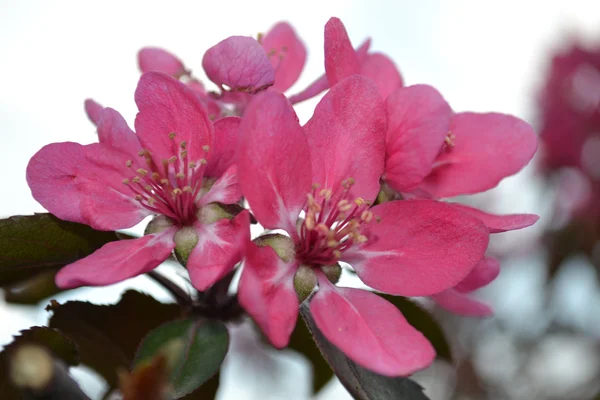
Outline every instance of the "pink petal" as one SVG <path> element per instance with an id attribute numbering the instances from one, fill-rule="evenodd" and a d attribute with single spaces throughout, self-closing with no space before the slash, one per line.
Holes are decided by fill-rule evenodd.
<path id="1" fill-rule="evenodd" d="M 53 143 L 45 146 L 32 157 L 27 166 L 26 175 L 27 182 L 32 192 L 33 197 L 48 211 L 61 219 L 76 222 L 85 223 L 85 219 L 80 212 L 80 200 L 85 195 L 77 189 L 79 170 L 84 159 L 84 147 L 77 143 L 66 142 L 62 143 Z"/>
<path id="2" fill-rule="evenodd" d="M 341 80 L 352 75 L 360 73 L 360 64 L 356 52 L 353 48 L 345 28 L 340 19 L 332 17 L 325 26 L 325 67 L 329 85 L 332 86 Z"/>
<path id="3" fill-rule="evenodd" d="M 493 281 L 500 273 L 500 262 L 496 259 L 492 257 L 485 257 L 476 265 L 466 278 L 462 280 L 459 284 L 454 287 L 455 290 L 461 293 L 466 293 L 471 292 L 487 285 Z"/>
<path id="4" fill-rule="evenodd" d="M 299 303 L 293 284 L 293 278 L 296 271 L 296 264 L 283 262 L 271 247 L 259 247 L 252 242 L 248 241 L 239 288 L 238 298 L 241 305 L 257 323 L 275 347 L 282 348 L 288 344 L 290 335 L 294 328 L 297 320 Z"/>
<path id="5" fill-rule="evenodd" d="M 532 214 L 516 214 L 500 215 L 487 213 L 472 207 L 457 203 L 448 203 L 453 206 L 481 220 L 488 228 L 491 233 L 497 233 L 526 228 L 534 224 L 539 220 L 539 216 Z"/>
<path id="6" fill-rule="evenodd" d="M 386 98 L 397 89 L 403 87 L 403 81 L 399 71 L 393 61 L 385 55 L 381 53 L 369 53 L 361 63 L 360 73 L 363 75 L 368 77 L 376 83 L 382 98 Z"/>
<path id="7" fill-rule="evenodd" d="M 418 331 L 410 325 L 395 306 L 373 293 L 364 290 L 347 288 L 335 288 L 327 279 L 319 278 L 320 287 L 310 302 L 310 310 L 316 324 L 326 338 L 359 365 L 385 376 L 407 376 L 430 365 L 436 356 L 435 351 L 427 339 Z"/>
<path id="8" fill-rule="evenodd" d="M 362 233 L 367 236 L 368 241 L 344 254 L 343 260 L 351 264 L 365 284 L 383 292 L 406 296 L 425 296 L 435 294 L 454 286 L 466 277 L 473 268 L 483 257 L 488 244 L 488 230 L 481 221 L 464 213 L 445 203 L 431 200 L 402 200 L 384 203 L 371 208 L 372 213 L 381 218 L 380 222 L 373 222 L 365 226 Z"/>
<path id="9" fill-rule="evenodd" d="M 262 39 L 262 46 L 267 54 L 275 71 L 275 81 L 273 88 L 280 92 L 284 92 L 295 83 L 303 69 L 306 59 L 306 48 L 292 27 L 287 22 L 280 22 L 273 27 Z"/>
<path id="10" fill-rule="evenodd" d="M 213 151 L 210 159 L 206 167 L 205 176 L 212 177 L 220 177 L 230 166 L 234 164 L 239 137 L 239 127 L 242 119 L 238 117 L 225 117 L 214 122 L 214 138 Z"/>
<path id="11" fill-rule="evenodd" d="M 81 213 L 86 223 L 95 229 L 108 231 L 133 227 L 139 223 L 145 218 L 154 213 L 143 207 L 135 198 L 133 194 L 127 195 L 109 186 L 105 186 L 99 182 L 84 182 L 77 185 L 78 190 L 86 194 L 86 197 L 80 200 L 80 205 Z"/>
<path id="12" fill-rule="evenodd" d="M 90 120 L 92 122 L 96 125 L 97 125 L 100 118 L 101 111 L 105 108 L 104 107 L 98 103 L 91 99 L 86 99 L 84 103 L 85 111 L 87 116 Z"/>
<path id="13" fill-rule="evenodd" d="M 232 165 L 225 171 L 221 177 L 217 179 L 211 187 L 209 191 L 197 200 L 196 203 L 199 206 L 205 205 L 214 202 L 218 202 L 224 204 L 233 204 L 238 202 L 242 196 L 241 189 L 238 180 L 237 165 Z"/>
<path id="14" fill-rule="evenodd" d="M 138 53 L 138 61 L 140 70 L 144 73 L 153 71 L 156 72 L 161 72 L 174 77 L 174 78 L 178 78 L 186 74 L 186 70 L 182 62 L 177 57 L 163 49 L 152 47 L 147 47 L 141 49 Z"/>
<path id="15" fill-rule="evenodd" d="M 56 277 L 56 284 L 63 289 L 85 286 L 101 286 L 113 284 L 150 271 L 167 259 L 174 248 L 173 236 L 177 228 L 172 228 L 159 234 L 147 235 L 137 239 L 110 242 L 89 256 L 66 266 L 60 270 Z"/>
<path id="16" fill-rule="evenodd" d="M 485 317 L 493 315 L 493 310 L 486 304 L 472 298 L 465 294 L 456 291 L 452 289 L 450 289 L 430 297 L 438 304 L 438 305 L 446 310 L 458 315 L 469 317 Z"/>
<path id="17" fill-rule="evenodd" d="M 107 107 L 101 111 L 100 117 L 97 123 L 99 139 L 100 143 L 112 146 L 123 151 L 136 156 L 139 151 L 142 147 L 135 133 L 130 128 L 120 113 L 113 109 Z"/>
<path id="18" fill-rule="evenodd" d="M 399 192 L 409 192 L 415 189 L 431 171 L 435 160 L 443 145 L 449 130 L 452 111 L 450 107 L 437 90 L 427 85 L 415 85 L 395 90 L 386 100 L 386 108 L 388 119 L 388 127 L 386 137 L 386 162 L 385 181 L 395 190 Z"/>
<path id="19" fill-rule="evenodd" d="M 192 283 L 197 290 L 204 291 L 231 271 L 235 265 L 241 260 L 246 243 L 250 240 L 249 212 L 244 210 L 231 220 L 223 219 L 211 224 L 205 225 L 197 222 L 194 226 L 200 239 L 191 253 L 187 263 L 187 267 Z"/>
<path id="20" fill-rule="evenodd" d="M 206 110 L 191 89 L 187 88 L 184 84 L 171 77 L 161 73 L 149 72 L 142 75 L 135 93 L 135 100 L 139 110 L 135 122 L 135 128 L 142 146 L 151 152 L 153 158 L 158 165 L 173 156 L 178 156 L 181 149 L 178 144 L 185 140 L 189 160 L 196 162 L 203 158 L 209 158 L 207 153 L 202 146 L 212 146 L 213 138 L 213 125 L 208 116 Z M 170 138 L 170 133 L 175 133 L 175 139 Z"/>
<path id="21" fill-rule="evenodd" d="M 202 62 L 202 65 L 209 79 L 220 86 L 225 85 L 234 91 L 240 91 L 254 93 L 273 85 L 275 78 L 275 71 L 262 46 L 254 38 L 242 36 L 232 36 L 220 42 L 205 52 Z"/>
<path id="22" fill-rule="evenodd" d="M 316 108 L 313 116 L 304 127 L 310 148 L 311 162 L 313 166 L 313 183 L 321 184 L 321 187 L 336 190 L 341 187 L 341 182 L 352 177 L 356 182 L 351 191 L 354 196 L 370 200 L 374 199 L 380 188 L 379 179 L 383 173 L 385 150 L 384 138 L 386 126 L 384 106 L 376 87 L 369 79 L 358 75 L 348 78 L 332 87 L 319 103 Z"/>
<path id="23" fill-rule="evenodd" d="M 266 229 L 284 228 L 290 233 L 295 232 L 296 220 L 306 200 L 306 195 L 311 189 L 312 179 L 308 145 L 304 132 L 300 126 L 296 115 L 290 103 L 282 94 L 270 91 L 257 95 L 249 105 L 240 126 L 240 142 L 238 156 L 238 175 L 243 194 L 246 198 L 255 216 Z"/>
<path id="24" fill-rule="evenodd" d="M 313 97 L 328 89 L 329 87 L 329 82 L 326 75 L 323 75 L 320 77 L 310 85 L 298 94 L 289 97 L 290 103 L 295 104 Z"/>
<path id="25" fill-rule="evenodd" d="M 461 113 L 453 116 L 450 129 L 454 136 L 454 146 L 446 149 L 435 161 L 439 166 L 427 178 L 423 187 L 438 197 L 450 197 L 462 194 L 469 194 L 481 192 L 495 187 L 504 178 L 514 174 L 523 168 L 531 159 L 537 148 L 537 141 L 535 133 L 529 124 L 513 116 L 495 113 L 478 114 L 474 113 Z"/>

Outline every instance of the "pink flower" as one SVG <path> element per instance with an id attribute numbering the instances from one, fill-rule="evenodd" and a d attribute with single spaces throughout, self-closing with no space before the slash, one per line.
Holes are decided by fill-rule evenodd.
<path id="1" fill-rule="evenodd" d="M 232 269 L 241 257 L 242 246 L 249 238 L 249 220 L 247 210 L 232 216 L 222 204 L 235 204 L 241 197 L 231 144 L 236 142 L 240 120 L 236 117 L 225 118 L 213 123 L 209 120 L 206 110 L 189 89 L 175 79 L 161 73 L 149 72 L 141 76 L 135 95 L 139 110 L 135 122 L 136 133 L 132 131 L 118 111 L 90 102 L 86 103 L 97 118 L 99 143 L 85 145 L 69 142 L 47 145 L 31 158 L 27 170 L 27 180 L 34 197 L 49 211 L 61 219 L 87 224 L 98 230 L 114 230 L 132 227 L 148 216 L 156 216 L 148 226 L 142 238 L 109 243 L 91 255 L 66 266 L 57 275 L 57 284 L 64 288 L 86 285 L 107 285 L 150 271 L 168 258 L 174 249 L 179 259 L 186 265 L 195 288 L 204 290 Z"/>
<path id="2" fill-rule="evenodd" d="M 400 73 L 392 60 L 383 53 L 375 52 L 369 52 L 370 42 L 369 38 L 355 50 L 352 46 L 343 23 L 337 17 L 332 17 L 325 26 L 325 41 L 324 45 L 325 59 L 325 74 L 319 78 L 300 93 L 290 97 L 291 103 L 297 103 L 317 95 L 346 77 L 356 74 L 360 74 L 372 79 L 377 86 L 384 100 L 394 90 L 403 86 L 403 80 Z"/>
<path id="3" fill-rule="evenodd" d="M 240 127 L 239 174 L 242 191 L 258 221 L 267 229 L 283 229 L 288 236 L 270 233 L 259 237 L 247 245 L 239 291 L 240 303 L 256 321 L 275 346 L 284 348 L 296 323 L 299 301 L 310 301 L 310 309 L 319 328 L 328 339 L 356 362 L 378 373 L 390 376 L 407 375 L 430 364 L 435 356 L 433 348 L 418 331 L 411 327 L 395 307 L 372 292 L 334 286 L 341 271 L 339 262 L 349 263 L 366 284 L 380 291 L 405 296 L 423 296 L 439 293 L 458 284 L 482 258 L 488 242 L 488 230 L 479 220 L 447 204 L 429 200 L 394 201 L 371 207 L 379 189 L 379 179 L 384 170 L 386 119 L 384 105 L 376 85 L 365 77 L 354 75 L 335 84 L 317 106 L 313 116 L 304 126 L 300 126 L 291 104 L 284 96 L 273 92 L 260 93 L 248 106 Z"/>

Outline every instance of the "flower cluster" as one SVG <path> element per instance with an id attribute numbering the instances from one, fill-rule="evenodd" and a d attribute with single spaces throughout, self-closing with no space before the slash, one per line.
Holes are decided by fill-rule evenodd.
<path id="1" fill-rule="evenodd" d="M 203 292 L 242 262 L 238 300 L 276 347 L 286 347 L 297 320 L 300 303 L 306 303 L 321 333 L 356 363 L 387 376 L 408 375 L 429 365 L 436 354 L 426 338 L 408 323 L 397 308 L 372 291 L 337 286 L 342 270 L 351 268 L 365 284 L 379 292 L 403 296 L 430 296 L 445 308 L 463 315 L 488 315 L 492 310 L 467 295 L 490 281 L 499 273 L 498 261 L 485 256 L 490 234 L 529 226 L 538 219 L 533 214 L 492 215 L 465 205 L 441 199 L 488 190 L 526 165 L 537 149 L 536 136 L 528 124 L 512 116 L 494 113 L 455 113 L 436 89 L 426 85 L 406 86 L 394 63 L 384 54 L 369 51 L 369 41 L 354 49 L 340 19 L 332 18 L 325 27 L 325 73 L 303 91 L 290 97 L 283 94 L 299 77 L 306 59 L 306 49 L 287 23 L 281 23 L 259 38 L 229 37 L 205 52 L 202 68 L 220 90 L 208 92 L 178 58 L 161 49 L 147 48 L 138 53 L 142 75 L 134 97 L 139 110 L 133 132 L 118 112 L 90 100 L 85 103 L 88 116 L 97 125 L 99 142 L 84 146 L 74 143 L 55 143 L 42 148 L 30 161 L 26 175 L 34 197 L 55 216 L 103 230 L 126 229 L 153 215 L 142 238 L 109 243 L 93 254 L 63 268 L 56 277 L 58 286 L 106 285 L 150 271 L 173 254 L 187 269 L 194 287 Z M 293 105 L 327 90 L 308 122 L 301 126 Z M 268 231 L 250 240 L 250 214 Z"/>

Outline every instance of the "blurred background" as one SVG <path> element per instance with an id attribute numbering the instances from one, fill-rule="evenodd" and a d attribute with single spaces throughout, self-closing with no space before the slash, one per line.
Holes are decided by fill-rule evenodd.
<path id="1" fill-rule="evenodd" d="M 495 236 L 490 251 L 503 262 L 500 277 L 476 295 L 494 306 L 497 316 L 482 320 L 460 317 L 434 309 L 456 351 L 454 365 L 442 361 L 415 376 L 432 399 L 590 399 L 600 391 L 600 290 L 598 277 L 600 252 L 600 192 L 597 180 L 600 176 L 600 2 L 596 1 L 406 1 L 228 1 L 116 1 L 0 0 L 0 196 L 0 217 L 44 211 L 32 198 L 24 177 L 28 159 L 46 143 L 62 141 L 93 142 L 96 131 L 83 112 L 83 100 L 90 97 L 121 112 L 130 123 L 136 115 L 133 93 L 139 76 L 135 54 L 143 46 L 160 46 L 179 56 L 202 79 L 201 59 L 205 50 L 229 35 L 258 35 L 282 19 L 291 22 L 309 51 L 306 68 L 291 93 L 301 90 L 323 71 L 323 26 L 332 15 L 342 19 L 354 44 L 371 36 L 373 49 L 386 53 L 396 62 L 407 84 L 426 83 L 437 87 L 455 110 L 492 111 L 514 114 L 528 121 L 548 138 L 548 145 L 525 170 L 493 190 L 467 200 L 489 212 L 537 213 L 542 219 L 532 228 Z M 237 327 L 218 399 L 309 399 L 310 370 L 304 358 L 291 351 L 276 352 L 263 347 L 244 326 Z M 5 304 L 0 297 L 0 345 L 8 343 L 19 330 L 47 321 L 47 313 L 40 308 Z M 108 288 L 80 289 L 57 296 L 58 301 L 74 299 L 103 303 L 115 302 L 124 289 L 136 286 L 166 302 L 170 297 L 144 276 Z M 94 399 L 103 391 L 102 383 L 83 367 L 74 374 L 85 383 L 84 390 Z M 318 395 L 321 400 L 351 398 L 338 382 L 332 382 Z M 300 119 L 307 120 L 316 100 L 298 106 Z M 554 80 L 547 85 L 556 53 Z M 244 356 L 235 356 L 235 348 L 245 348 Z"/>

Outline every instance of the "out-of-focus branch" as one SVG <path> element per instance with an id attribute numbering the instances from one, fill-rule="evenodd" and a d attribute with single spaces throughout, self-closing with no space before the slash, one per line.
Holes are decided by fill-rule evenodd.
<path id="1" fill-rule="evenodd" d="M 9 358 L 10 378 L 11 382 L 21 391 L 24 399 L 39 400 L 91 400 L 81 389 L 69 374 L 66 367 L 61 361 L 54 359 L 46 349 L 37 345 L 27 344 L 19 347 L 13 351 Z"/>
<path id="2" fill-rule="evenodd" d="M 154 270 L 147 273 L 148 276 L 160 285 L 172 295 L 179 305 L 188 306 L 192 305 L 193 301 L 189 294 L 184 291 L 181 287 L 161 274 Z"/>

